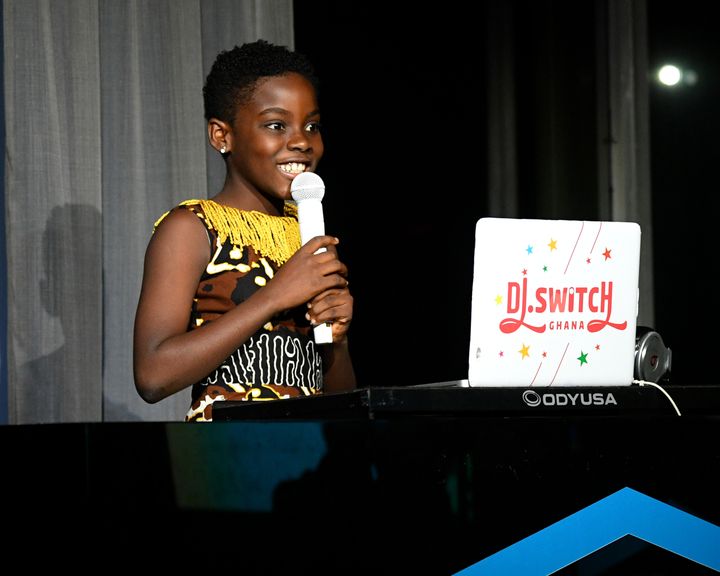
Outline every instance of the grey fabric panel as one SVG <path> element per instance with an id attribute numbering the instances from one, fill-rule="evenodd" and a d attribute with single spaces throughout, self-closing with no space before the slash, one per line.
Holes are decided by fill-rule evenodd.
<path id="1" fill-rule="evenodd" d="M 8 281 L 8 353 L 9 423 L 99 421 L 102 417 L 102 257 L 100 131 L 100 101 L 97 0 L 76 0 L 72 2 L 4 1 L 6 140 L 6 190 Z"/>
<path id="2" fill-rule="evenodd" d="M 134 316 L 141 281 L 144 252 L 155 221 L 160 215 L 183 199 L 206 196 L 204 126 L 201 98 L 202 85 L 200 12 L 197 0 L 156 0 L 152 2 L 121 2 L 106 0 L 100 2 L 101 71 L 103 165 L 103 215 L 105 273 L 105 297 L 104 380 L 105 421 L 141 420 L 168 421 L 181 420 L 190 403 L 189 389 L 153 405 L 146 404 L 135 391 L 132 370 L 132 339 Z"/>
<path id="3" fill-rule="evenodd" d="M 191 399 L 189 389 L 152 406 L 143 402 L 135 391 L 132 373 L 132 333 L 145 249 L 156 219 L 183 198 L 212 196 L 222 183 L 225 169 L 215 154 L 210 157 L 202 104 L 202 84 L 217 51 L 259 37 L 292 45 L 292 1 L 200 0 L 70 0 L 59 2 L 36 0 L 4 0 L 6 138 L 6 192 L 8 268 L 8 354 L 9 422 L 14 423 L 89 421 L 172 421 L 182 419 Z"/>

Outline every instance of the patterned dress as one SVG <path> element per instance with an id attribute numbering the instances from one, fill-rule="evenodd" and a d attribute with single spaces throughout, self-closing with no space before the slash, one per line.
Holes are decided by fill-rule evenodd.
<path id="1" fill-rule="evenodd" d="M 269 281 L 277 270 L 301 246 L 296 208 L 293 203 L 286 203 L 284 216 L 278 217 L 252 211 L 243 211 L 218 204 L 211 200 L 187 200 L 174 208 L 189 210 L 196 215 L 206 228 L 213 252 L 200 281 L 193 302 L 188 330 L 198 330 L 247 299 Z M 191 404 L 185 421 L 212 421 L 212 403 L 223 400 L 261 401 L 320 393 L 322 389 L 322 360 L 313 338 L 311 328 L 305 317 L 306 308 L 301 306 L 273 318 L 267 323 L 210 374 L 192 387 Z M 154 224 L 156 229 L 167 213 Z"/>

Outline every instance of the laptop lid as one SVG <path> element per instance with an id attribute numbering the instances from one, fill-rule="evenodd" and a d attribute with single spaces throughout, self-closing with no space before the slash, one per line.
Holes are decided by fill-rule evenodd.
<path id="1" fill-rule="evenodd" d="M 634 222 L 586 221 L 497 218 L 481 218 L 476 224 L 468 382 L 469 386 L 595 386 L 631 385 L 633 378 L 637 315 L 641 228 Z"/>

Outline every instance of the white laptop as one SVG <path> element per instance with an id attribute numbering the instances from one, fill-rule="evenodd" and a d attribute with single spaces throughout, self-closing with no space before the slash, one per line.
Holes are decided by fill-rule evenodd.
<path id="1" fill-rule="evenodd" d="M 632 222 L 586 221 L 498 218 L 481 218 L 476 225 L 468 383 L 470 387 L 491 386 L 619 386 L 632 384 L 639 296 L 640 226 Z"/>

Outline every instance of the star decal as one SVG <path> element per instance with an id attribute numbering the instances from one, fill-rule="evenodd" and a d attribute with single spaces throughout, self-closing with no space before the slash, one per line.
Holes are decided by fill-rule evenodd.
<path id="1" fill-rule="evenodd" d="M 529 244 L 526 250 L 528 255 L 532 254 L 533 252 L 533 247 L 530 245 Z"/>
<path id="2" fill-rule="evenodd" d="M 517 351 L 522 354 L 521 355 L 522 360 L 523 359 L 527 357 L 529 357 L 529 347 L 524 344 L 523 344 L 521 349 Z"/>
<path id="3" fill-rule="evenodd" d="M 495 298 L 495 302 L 498 306 L 499 305 L 502 303 L 502 297 L 501 295 L 497 295 Z"/>
<path id="4" fill-rule="evenodd" d="M 580 357 L 576 358 L 580 361 L 580 365 L 586 364 L 588 363 L 587 359 L 588 353 L 585 353 L 581 351 Z"/>
<path id="5" fill-rule="evenodd" d="M 604 252 L 603 251 L 603 256 L 604 256 L 606 261 L 612 257 L 611 254 L 611 249 L 606 248 Z"/>
<path id="6" fill-rule="evenodd" d="M 548 269 L 547 265 L 544 265 L 542 269 L 544 271 L 542 272 L 547 272 L 548 270 Z"/>
<path id="7" fill-rule="evenodd" d="M 548 245 L 551 251 L 557 249 L 557 241 L 553 239 L 551 239 Z"/>

